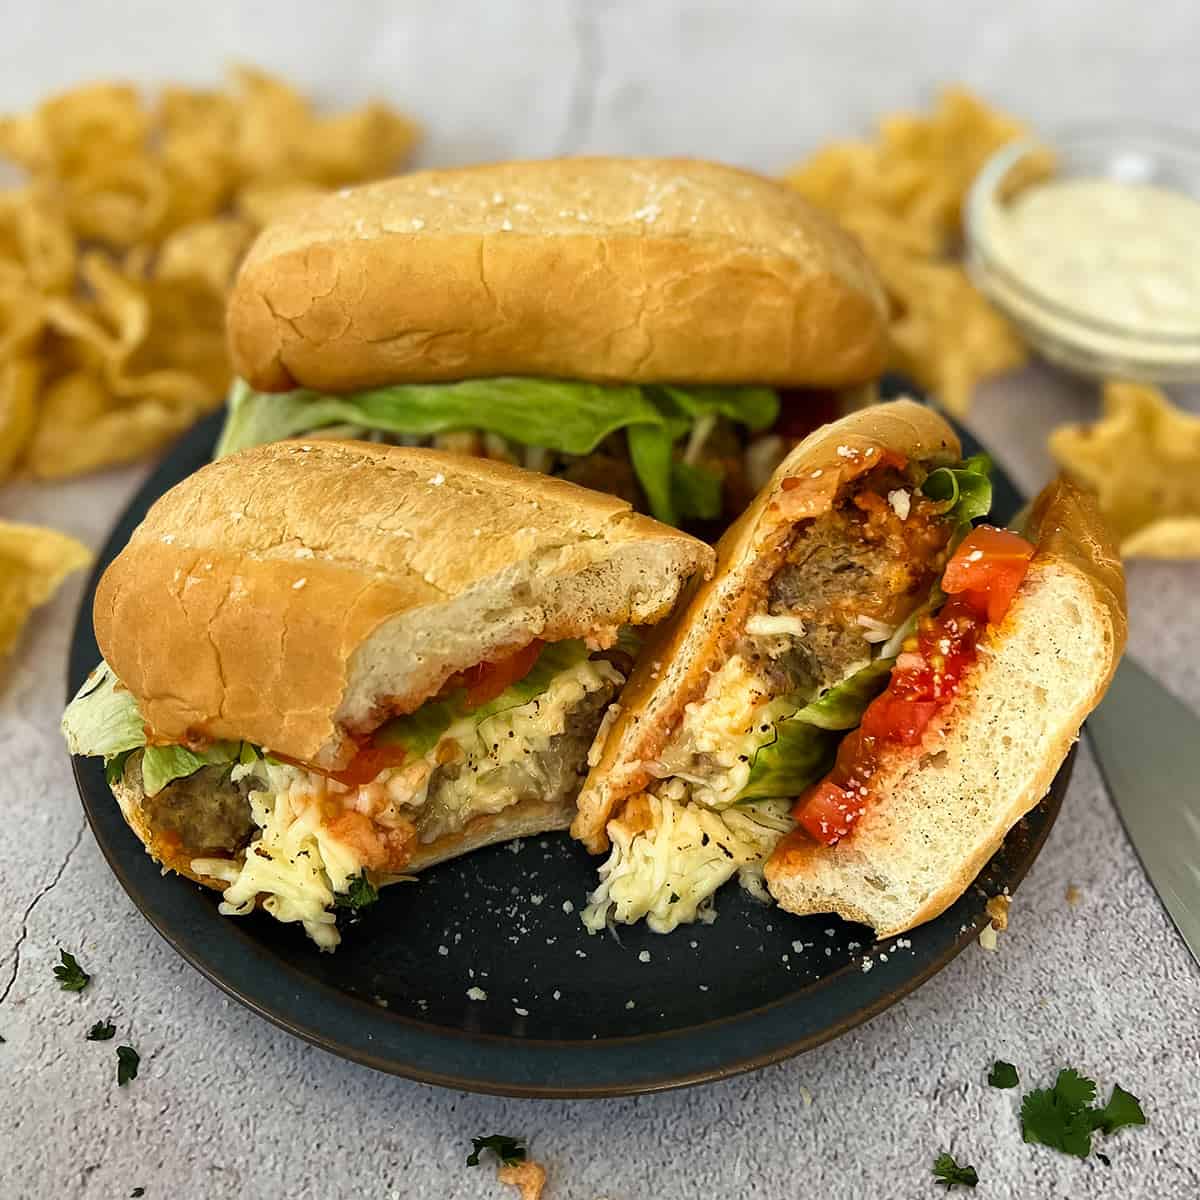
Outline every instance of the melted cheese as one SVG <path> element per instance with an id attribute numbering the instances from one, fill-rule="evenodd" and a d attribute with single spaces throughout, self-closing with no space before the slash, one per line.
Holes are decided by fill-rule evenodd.
<path id="1" fill-rule="evenodd" d="M 654 773 L 662 777 L 669 776 L 691 784 L 691 798 L 714 809 L 723 809 L 734 803 L 749 779 L 752 760 L 759 749 L 773 738 L 775 721 L 795 710 L 787 701 L 772 700 L 765 684 L 754 674 L 744 657 L 734 654 L 710 679 L 703 698 L 686 706 L 679 729 L 661 755 Z"/>
<path id="2" fill-rule="evenodd" d="M 682 923 L 716 919 L 711 897 L 736 873 L 745 873 L 744 883 L 751 885 L 780 838 L 792 828 L 787 801 L 774 800 L 745 804 L 720 813 L 683 801 L 685 788 L 674 780 L 662 788 L 659 795 L 646 796 L 652 823 L 648 829 L 630 830 L 618 818 L 606 827 L 612 844 L 608 860 L 599 868 L 600 885 L 590 896 L 582 921 L 594 933 L 611 921 L 631 924 L 643 918 L 654 932 L 668 933 Z"/>
<path id="3" fill-rule="evenodd" d="M 323 813 L 353 809 L 385 824 L 407 810 L 420 822 L 423 842 L 460 830 L 477 815 L 500 811 L 518 801 L 510 770 L 528 756 L 545 752 L 552 738 L 563 732 L 570 712 L 591 692 L 623 682 L 620 673 L 605 660 L 586 660 L 556 675 L 547 691 L 528 703 L 499 713 L 479 723 L 467 716 L 452 725 L 425 758 L 386 770 L 365 786 L 350 788 L 299 767 L 263 759 L 233 767 L 234 780 L 252 779 L 257 785 L 249 794 L 252 818 L 259 831 L 240 860 L 194 859 L 192 869 L 227 883 L 219 909 L 224 916 L 248 915 L 261 897 L 262 907 L 278 921 L 299 923 L 321 949 L 332 950 L 340 941 L 333 910 L 336 893 L 342 893 L 365 868 L 355 850 L 331 835 L 323 823 Z M 452 743 L 464 769 L 439 792 L 437 806 L 428 803 L 429 781 L 436 767 L 447 759 L 446 742 Z"/>

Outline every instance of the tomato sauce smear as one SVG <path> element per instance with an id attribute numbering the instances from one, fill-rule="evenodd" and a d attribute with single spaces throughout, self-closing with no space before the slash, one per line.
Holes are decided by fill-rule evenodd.
<path id="1" fill-rule="evenodd" d="M 1026 572 L 1035 547 L 1010 531 L 980 525 L 965 538 L 948 563 L 941 584 L 949 597 L 936 615 L 923 617 L 914 636 L 906 641 L 886 688 L 865 710 L 861 725 L 841 741 L 833 770 L 798 798 L 791 812 L 802 830 L 819 844 L 832 845 L 848 836 L 873 799 L 872 785 L 883 751 L 890 746 L 919 746 L 932 719 L 957 693 L 963 677 L 977 658 L 979 641 L 989 626 L 1001 623 Z"/>

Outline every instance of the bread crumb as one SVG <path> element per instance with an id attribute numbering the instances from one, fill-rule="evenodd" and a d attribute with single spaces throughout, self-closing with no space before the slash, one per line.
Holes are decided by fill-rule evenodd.
<path id="1" fill-rule="evenodd" d="M 639 962 L 644 963 L 649 963 L 651 960 L 651 953 L 647 950 L 642 950 L 638 956 Z"/>
<path id="2" fill-rule="evenodd" d="M 805 1107 L 810 1107 L 813 1103 L 813 1098 L 811 1093 L 807 1088 L 802 1086 L 798 1090 L 801 1099 Z"/>
<path id="3" fill-rule="evenodd" d="M 487 994 L 485 990 L 477 986 L 475 986 L 467 990 L 466 994 L 469 999 L 475 1001 L 482 1001 L 487 999 Z"/>
<path id="4" fill-rule="evenodd" d="M 1000 933 L 1008 929 L 1008 916 L 1011 903 L 1011 897 L 1004 895 L 996 895 L 989 899 L 985 907 L 986 912 L 990 919 L 991 927 Z"/>
<path id="5" fill-rule="evenodd" d="M 568 900 L 564 900 L 562 906 L 562 911 L 566 914 L 570 915 L 574 910 L 574 905 L 572 901 Z"/>
<path id="6" fill-rule="evenodd" d="M 981 930 L 978 936 L 979 943 L 982 948 L 989 951 L 996 951 L 997 947 L 997 934 L 996 930 L 991 923 L 987 923 Z"/>
<path id="7" fill-rule="evenodd" d="M 1069 884 L 1066 890 L 1065 897 L 1068 904 L 1074 907 L 1079 904 L 1082 897 L 1082 892 L 1073 884 Z"/>
<path id="8" fill-rule="evenodd" d="M 500 1182 L 519 1189 L 521 1200 L 540 1200 L 546 1182 L 546 1171 L 543 1165 L 533 1160 L 526 1161 L 508 1166 L 502 1164 L 498 1166 L 497 1177 Z"/>

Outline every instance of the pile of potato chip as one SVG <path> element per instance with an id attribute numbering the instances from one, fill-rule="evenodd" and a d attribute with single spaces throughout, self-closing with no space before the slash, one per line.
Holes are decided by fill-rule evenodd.
<path id="1" fill-rule="evenodd" d="M 1089 425 L 1066 425 L 1051 433 L 1049 450 L 1067 473 L 1096 492 L 1101 509 L 1118 540 L 1123 557 L 1184 558 L 1200 555 L 1200 417 L 1175 408 L 1158 388 L 1130 383 L 1108 383 L 1103 390 L 1101 419 Z"/>
<path id="2" fill-rule="evenodd" d="M 221 91 L 169 86 L 150 102 L 132 85 L 99 82 L 50 98 L 29 113 L 0 119 L 0 156 L 24 171 L 23 185 L 0 194 L 0 479 L 17 470 L 48 480 L 142 457 L 186 429 L 198 416 L 222 404 L 230 377 L 223 336 L 224 296 L 238 262 L 259 227 L 288 207 L 322 190 L 388 174 L 405 159 L 419 136 L 413 122 L 378 103 L 335 115 L 318 115 L 306 98 L 281 81 L 255 70 L 240 67 Z"/>
<path id="3" fill-rule="evenodd" d="M 877 267 L 892 301 L 892 366 L 910 377 L 955 415 L 967 412 L 973 387 L 983 378 L 1022 365 L 1029 355 L 1008 323 L 971 284 L 960 262 L 964 200 L 974 177 L 996 150 L 1027 132 L 1017 121 L 987 106 L 963 88 L 947 88 L 929 115 L 897 114 L 882 119 L 875 140 L 830 143 L 785 176 L 787 182 L 857 235 Z"/>

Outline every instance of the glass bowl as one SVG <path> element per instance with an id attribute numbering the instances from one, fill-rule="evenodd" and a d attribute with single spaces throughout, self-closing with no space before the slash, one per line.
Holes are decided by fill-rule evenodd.
<path id="1" fill-rule="evenodd" d="M 999 254 L 994 235 L 994 216 L 1023 190 L 1046 180 L 1048 170 L 1054 180 L 1108 178 L 1125 184 L 1151 184 L 1200 199 L 1200 139 L 1180 131 L 1135 124 L 1075 126 L 1047 142 L 1025 140 L 1006 146 L 987 162 L 968 193 L 965 216 L 967 267 L 975 283 L 1015 325 L 1032 347 L 1049 360 L 1075 373 L 1098 378 L 1123 378 L 1154 382 L 1200 382 L 1200 313 L 1196 332 L 1163 332 L 1107 320 L 1067 306 L 1034 285 L 1021 274 L 1020 264 Z M 1053 155 L 1053 167 L 1046 163 L 1046 149 Z"/>

